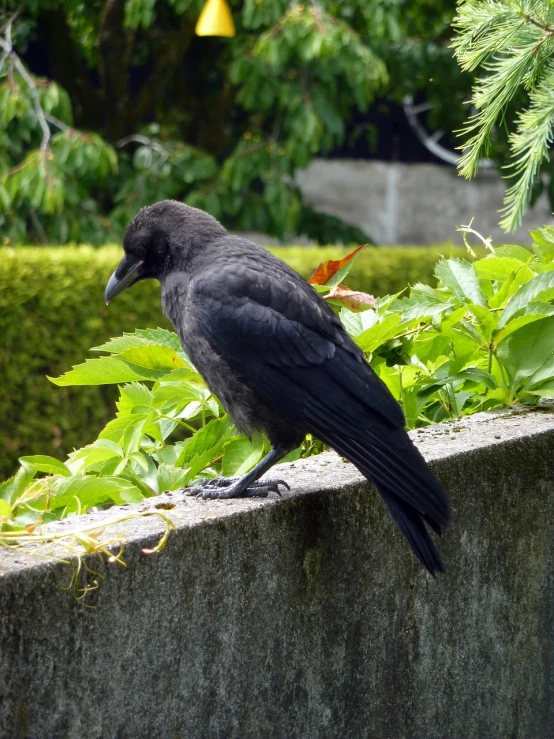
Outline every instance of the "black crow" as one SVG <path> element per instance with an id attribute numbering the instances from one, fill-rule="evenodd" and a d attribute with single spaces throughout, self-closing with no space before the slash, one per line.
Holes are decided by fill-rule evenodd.
<path id="1" fill-rule="evenodd" d="M 127 287 L 144 278 L 157 278 L 161 284 L 163 309 L 180 337 L 184 349 L 208 386 L 220 400 L 239 430 L 248 435 L 259 429 L 266 433 L 273 447 L 269 454 L 241 479 L 206 480 L 190 491 L 208 499 L 267 495 L 270 490 L 278 492 L 279 481 L 259 481 L 261 475 L 300 444 L 308 432 L 352 462 L 375 486 L 421 563 L 434 575 L 445 568 L 425 524 L 439 534 L 450 519 L 449 501 L 443 489 L 406 433 L 403 412 L 383 382 L 377 377 L 337 317 L 317 292 L 286 264 L 253 242 L 232 235 L 211 215 L 176 201 L 163 201 L 142 209 L 127 228 L 123 241 L 124 256 L 107 284 L 105 298 L 107 303 Z"/>

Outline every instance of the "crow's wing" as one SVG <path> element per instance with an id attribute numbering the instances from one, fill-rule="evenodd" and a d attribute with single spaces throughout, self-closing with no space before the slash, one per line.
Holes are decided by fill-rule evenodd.
<path id="1" fill-rule="evenodd" d="M 188 306 L 214 350 L 225 358 L 249 383 L 256 392 L 269 397 L 271 405 L 282 408 L 283 398 L 271 396 L 271 382 L 263 382 L 276 371 L 276 381 L 279 376 L 315 395 L 319 394 L 327 408 L 341 414 L 347 410 L 351 419 L 353 413 L 362 426 L 377 414 L 394 426 L 404 426 L 404 417 L 399 406 L 386 387 L 367 365 L 360 350 L 351 341 L 337 317 L 311 287 L 297 275 L 283 270 L 286 266 L 275 260 L 276 266 L 284 271 L 277 274 L 270 272 L 271 264 L 261 264 L 259 268 L 241 263 L 220 265 L 216 264 L 193 277 L 190 284 Z M 290 415 L 301 409 L 290 403 Z M 345 400 L 349 408 L 341 408 Z M 338 357 L 339 361 L 329 362 Z"/>
<path id="2" fill-rule="evenodd" d="M 408 539 L 418 558 L 432 573 L 444 567 L 422 521 L 422 516 L 438 534 L 450 518 L 448 498 L 405 431 L 402 411 L 386 387 L 371 369 L 334 314 L 311 287 L 277 260 L 265 260 L 260 265 L 250 259 L 234 263 L 216 264 L 194 276 L 190 283 L 188 307 L 211 346 L 275 412 L 292 419 L 354 463 L 360 471 L 374 482 L 392 516 Z"/>

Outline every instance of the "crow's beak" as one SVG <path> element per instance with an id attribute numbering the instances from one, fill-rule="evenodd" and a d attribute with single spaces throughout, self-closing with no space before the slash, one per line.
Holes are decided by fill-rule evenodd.
<path id="1" fill-rule="evenodd" d="M 105 301 L 107 305 L 120 293 L 135 282 L 141 275 L 142 271 L 143 261 L 135 257 L 125 254 L 117 268 L 111 276 L 106 287 L 105 296 Z"/>

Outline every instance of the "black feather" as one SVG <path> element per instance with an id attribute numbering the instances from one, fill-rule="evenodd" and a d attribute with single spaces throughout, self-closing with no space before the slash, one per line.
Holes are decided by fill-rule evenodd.
<path id="1" fill-rule="evenodd" d="M 155 277 L 161 281 L 163 308 L 178 332 L 184 348 L 213 392 L 218 395 L 239 428 L 248 433 L 257 428 L 266 431 L 275 449 L 283 450 L 299 443 L 305 434 L 310 432 L 352 462 L 375 485 L 389 511 L 422 564 L 434 575 L 445 568 L 426 527 L 427 523 L 438 535 L 451 518 L 448 497 L 405 431 L 403 412 L 389 391 L 372 370 L 331 309 L 312 288 L 284 263 L 252 242 L 228 235 L 224 228 L 206 213 L 172 201 L 166 201 L 142 210 L 128 228 L 124 240 L 127 264 L 142 265 L 138 278 Z M 115 292 L 123 270 L 119 267 L 107 288 Z"/>

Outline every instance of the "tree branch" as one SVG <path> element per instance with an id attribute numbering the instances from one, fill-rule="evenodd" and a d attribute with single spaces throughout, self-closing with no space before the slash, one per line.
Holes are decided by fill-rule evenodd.
<path id="1" fill-rule="evenodd" d="M 45 113 L 45 117 L 47 121 L 55 126 L 59 129 L 63 131 L 75 131 L 74 128 L 62 122 L 62 121 L 48 113 Z"/>
<path id="2" fill-rule="evenodd" d="M 11 17 L 2 29 L 5 34 L 4 42 L 1 46 L 3 50 L 3 54 L 0 58 L 0 72 L 2 71 L 4 64 L 11 54 L 13 49 L 12 38 L 12 26 L 17 14 Z"/>
<path id="3" fill-rule="evenodd" d="M 40 146 L 40 153 L 44 154 L 49 144 L 51 137 L 51 132 L 45 117 L 38 94 L 36 84 L 25 68 L 19 57 L 13 48 L 11 34 L 12 20 L 6 26 L 5 38 L 0 37 L 0 47 L 4 53 L 3 59 L 9 59 L 29 88 L 35 111 L 43 136 Z"/>
<path id="4" fill-rule="evenodd" d="M 541 23 L 533 18 L 527 14 L 524 15 L 525 20 L 539 28 L 543 30 L 549 34 L 554 34 L 554 28 L 551 28 Z"/>

